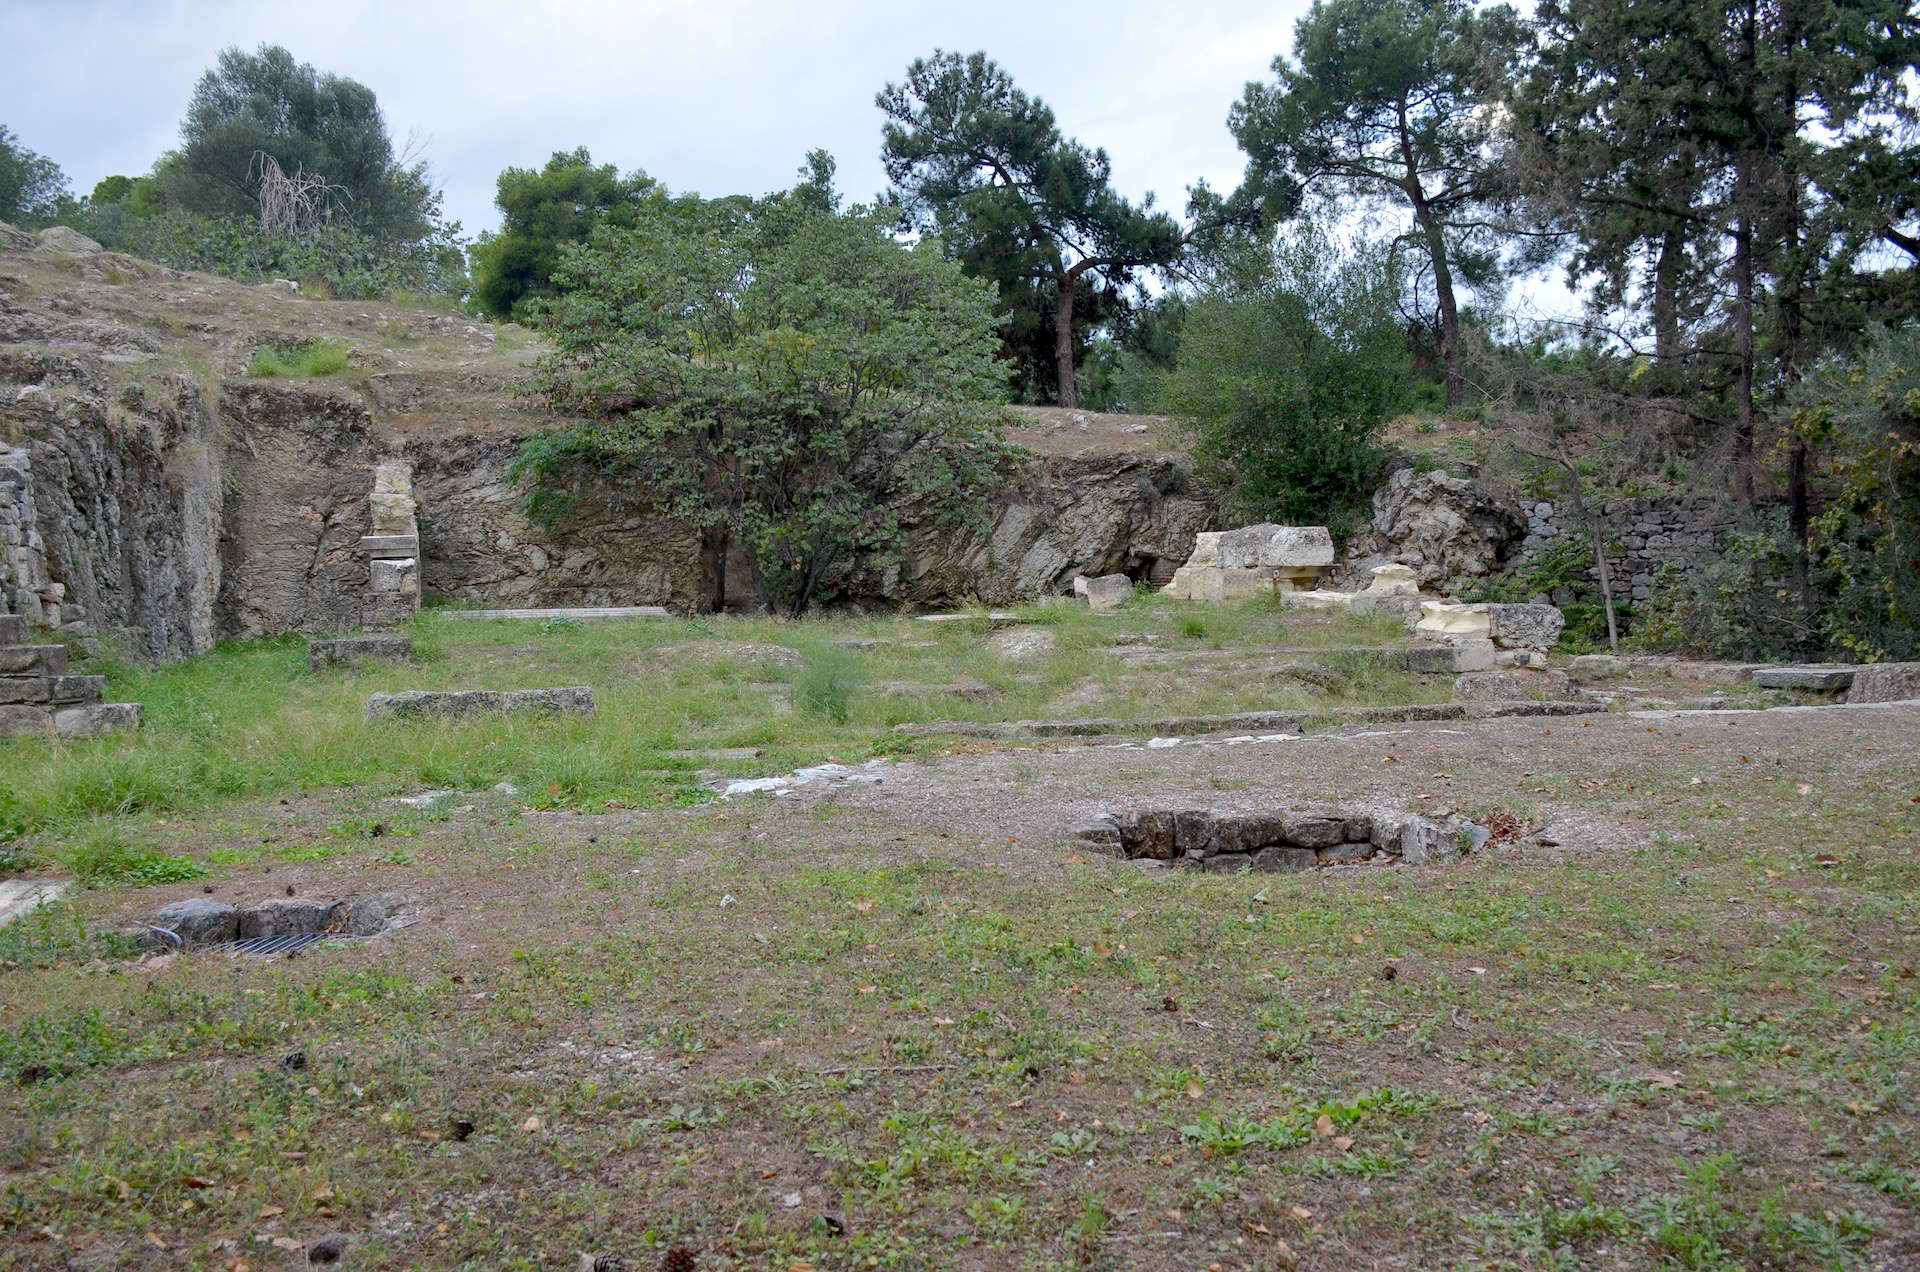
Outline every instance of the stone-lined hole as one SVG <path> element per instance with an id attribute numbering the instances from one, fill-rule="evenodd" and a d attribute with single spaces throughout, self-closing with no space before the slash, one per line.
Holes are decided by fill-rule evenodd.
<path id="1" fill-rule="evenodd" d="M 1490 832 L 1468 820 L 1411 814 L 1383 815 L 1364 809 L 1314 807 L 1225 812 L 1196 809 L 1144 809 L 1098 815 L 1075 827 L 1074 835 L 1087 846 L 1119 858 L 1230 873 L 1245 869 L 1266 872 L 1296 872 L 1323 866 L 1408 864 L 1419 865 L 1458 856 L 1485 844 Z"/>

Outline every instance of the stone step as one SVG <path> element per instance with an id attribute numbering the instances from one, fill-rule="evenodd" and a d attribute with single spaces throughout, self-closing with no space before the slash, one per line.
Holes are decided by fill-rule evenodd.
<path id="1" fill-rule="evenodd" d="M 68 666 L 68 650 L 65 645 L 19 645 L 0 647 L 0 675 L 38 674 L 52 676 L 65 674 Z"/>
<path id="2" fill-rule="evenodd" d="M 1804 666 L 1800 667 L 1768 667 L 1754 671 L 1751 678 L 1752 684 L 1763 688 L 1805 690 L 1820 692 L 1842 692 L 1850 687 L 1856 674 L 1853 666 L 1837 667 Z"/>
<path id="3" fill-rule="evenodd" d="M 444 618 L 463 621 L 482 620 L 536 620 L 565 619 L 581 621 L 670 618 L 670 614 L 663 606 L 649 606 L 527 609 L 436 610 Z"/>
<path id="4" fill-rule="evenodd" d="M 23 645 L 27 643 L 28 637 L 25 618 L 15 615 L 0 615 L 0 647 Z"/>
<path id="5" fill-rule="evenodd" d="M 113 703 L 95 702 L 89 704 L 57 707 L 53 714 L 54 730 L 61 738 L 72 740 L 90 738 L 113 731 L 139 729 L 143 718 L 143 705 L 138 703 Z"/>

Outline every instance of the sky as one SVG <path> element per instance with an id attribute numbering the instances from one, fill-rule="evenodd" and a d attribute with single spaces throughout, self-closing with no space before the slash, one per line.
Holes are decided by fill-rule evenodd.
<path id="1" fill-rule="evenodd" d="M 509 0 L 281 3 L 276 0 L 109 3 L 102 0 L 0 0 L 0 46 L 11 50 L 0 86 L 0 120 L 28 147 L 59 162 L 81 195 L 107 174 L 141 174 L 172 144 L 194 83 L 223 47 L 278 43 L 317 68 L 353 77 L 376 91 L 397 144 L 413 139 L 445 194 L 445 211 L 471 234 L 499 223 L 491 198 L 502 167 L 539 167 L 553 151 L 587 145 L 596 160 L 644 170 L 677 192 L 761 193 L 790 186 L 807 150 L 823 146 L 838 158 L 841 187 L 852 201 L 867 201 L 883 187 L 876 91 L 934 48 L 988 52 L 1027 91 L 1049 102 L 1066 134 L 1110 153 L 1116 187 L 1133 198 L 1152 190 L 1176 214 L 1197 178 L 1224 190 L 1238 184 L 1244 162 L 1224 124 L 1230 104 L 1286 50 L 1308 0 L 1194 0 L 1175 6 L 1160 0 L 980 0 L 962 5 L 813 0 L 809 3 Z"/>

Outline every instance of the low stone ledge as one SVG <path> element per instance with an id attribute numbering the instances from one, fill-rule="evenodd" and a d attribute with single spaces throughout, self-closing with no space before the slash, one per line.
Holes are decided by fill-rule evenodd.
<path id="1" fill-rule="evenodd" d="M 1293 873 L 1326 866 L 1422 865 L 1455 857 L 1488 841 L 1487 830 L 1456 818 L 1437 820 L 1418 814 L 1383 816 L 1367 810 L 1319 807 L 1219 813 L 1202 809 L 1148 809 L 1100 814 L 1076 824 L 1069 833 L 1085 849 L 1120 859 L 1178 865 L 1213 873 Z"/>
<path id="2" fill-rule="evenodd" d="M 365 711 L 367 719 L 400 718 L 461 718 L 473 716 L 512 714 L 556 714 L 595 715 L 597 710 L 593 689 L 587 685 L 560 688 L 513 691 L 412 691 L 370 694 Z"/>
<path id="3" fill-rule="evenodd" d="M 0 648 L 0 675 L 33 675 L 56 676 L 63 675 L 67 672 L 69 651 L 65 645 L 20 645 Z"/>
<path id="4" fill-rule="evenodd" d="M 1150 730 L 1158 736 L 1172 737 L 1254 730 L 1279 733 L 1303 733 L 1314 729 L 1359 724 L 1438 722 L 1518 717 L 1590 714 L 1605 710 L 1601 704 L 1575 701 L 1520 701 L 1506 702 L 1414 704 L 1388 706 L 1333 708 L 1318 712 L 1293 710 L 1249 712 L 1164 718 L 1143 722 L 1110 718 L 992 723 L 954 721 L 894 725 L 893 732 L 906 736 L 958 736 L 999 739 L 1109 736 Z"/>
<path id="5" fill-rule="evenodd" d="M 1856 668 L 1848 667 L 1767 667 L 1752 672 L 1751 682 L 1760 688 L 1799 690 L 1836 693 L 1846 691 L 1854 681 Z"/>
<path id="6" fill-rule="evenodd" d="M 415 558 L 419 555 L 419 540 L 416 534 L 376 534 L 361 537 L 359 547 L 374 559 L 392 559 Z"/>
<path id="7" fill-rule="evenodd" d="M 105 691 L 106 677 L 99 675 L 58 675 L 49 678 L 51 695 L 49 700 L 58 705 L 86 704 L 98 703 Z"/>
<path id="8" fill-rule="evenodd" d="M 662 606 L 646 605 L 621 607 L 590 607 L 539 609 L 503 609 L 441 610 L 437 612 L 441 618 L 464 621 L 501 620 L 545 620 L 600 621 L 640 618 L 669 618 L 669 612 Z"/>
<path id="9" fill-rule="evenodd" d="M 410 659 L 413 651 L 411 639 L 404 637 L 378 636 L 330 639 L 310 641 L 308 647 L 309 670 L 319 671 L 331 666 L 363 659 L 393 662 L 402 662 Z"/>

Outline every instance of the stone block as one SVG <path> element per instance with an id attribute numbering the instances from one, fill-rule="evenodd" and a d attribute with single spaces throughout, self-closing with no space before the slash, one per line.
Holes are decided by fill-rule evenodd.
<path id="1" fill-rule="evenodd" d="M 1255 860 L 1247 855 L 1236 853 L 1235 854 L 1217 855 L 1203 859 L 1198 863 L 1201 869 L 1210 873 L 1232 874 L 1245 872 L 1255 867 Z"/>
<path id="2" fill-rule="evenodd" d="M 560 688 L 513 691 L 413 691 L 370 694 L 365 710 L 366 718 L 458 718 L 485 715 L 514 714 L 596 714 L 596 704 L 592 688 L 586 685 Z"/>
<path id="3" fill-rule="evenodd" d="M 1452 671 L 1467 672 L 1489 670 L 1496 664 L 1497 651 L 1492 641 L 1484 639 L 1463 639 L 1454 645 L 1451 651 Z"/>
<path id="4" fill-rule="evenodd" d="M 1849 703 L 1901 701 L 1920 698 L 1920 662 L 1868 664 L 1857 668 L 1847 698 Z"/>
<path id="5" fill-rule="evenodd" d="M 1372 855 L 1374 848 L 1370 843 L 1350 841 L 1317 850 L 1316 855 L 1320 863 L 1347 863 L 1362 860 Z"/>
<path id="6" fill-rule="evenodd" d="M 1399 619 L 1411 630 L 1417 623 L 1420 617 L 1420 601 L 1417 595 L 1393 594 L 1377 594 L 1369 592 L 1363 592 L 1352 596 L 1350 607 L 1356 613 L 1372 612 L 1392 615 Z"/>
<path id="7" fill-rule="evenodd" d="M 1204 532 L 1197 535 L 1189 564 L 1218 566 L 1229 569 L 1293 567 L 1328 567 L 1334 562 L 1334 550 L 1329 532 L 1324 526 L 1283 526 L 1271 523 L 1263 523 L 1228 531 Z"/>
<path id="8" fill-rule="evenodd" d="M 376 493 L 369 497 L 371 533 L 376 536 L 417 534 L 416 505 L 410 493 Z"/>
<path id="9" fill-rule="evenodd" d="M 105 690 L 106 681 L 104 676 L 92 675 L 62 675 L 49 678 L 51 690 L 51 701 L 56 704 L 82 704 L 99 702 Z"/>
<path id="10" fill-rule="evenodd" d="M 1215 819 L 1207 810 L 1184 810 L 1173 813 L 1175 855 L 1204 857 L 1214 855 L 1219 849 L 1215 831 Z"/>
<path id="11" fill-rule="evenodd" d="M 143 706 L 138 703 L 94 703 L 60 708 L 53 713 L 54 730 L 64 739 L 81 739 L 94 737 L 108 732 L 139 728 L 143 717 Z"/>
<path id="12" fill-rule="evenodd" d="M 378 559 L 416 558 L 419 554 L 419 538 L 417 534 L 371 534 L 362 537 L 359 542 L 361 550 L 368 553 L 370 557 Z"/>
<path id="13" fill-rule="evenodd" d="M 1556 606 L 1539 604 L 1494 604 L 1487 606 L 1490 622 L 1489 636 L 1499 647 L 1545 651 L 1552 649 L 1560 637 L 1565 621 L 1563 613 Z"/>
<path id="14" fill-rule="evenodd" d="M 371 586 L 374 592 L 401 595 L 417 594 L 418 588 L 417 560 L 411 557 L 394 559 L 374 559 L 371 563 Z"/>
<path id="15" fill-rule="evenodd" d="M 1548 655 L 1542 651 L 1527 649 L 1499 649 L 1496 654 L 1496 666 L 1504 668 L 1543 670 L 1548 666 Z"/>
<path id="16" fill-rule="evenodd" d="M 15 615 L 0 615 L 0 646 L 24 645 L 28 638 L 25 618 Z"/>
<path id="17" fill-rule="evenodd" d="M 152 927 L 164 928 L 179 937 L 187 949 L 224 943 L 237 939 L 240 913 L 234 906 L 206 898 L 192 898 L 171 903 L 154 912 L 146 921 Z M 142 939 L 143 944 L 156 948 L 171 945 L 149 931 Z"/>
<path id="18" fill-rule="evenodd" d="M 998 656 L 1013 661 L 1026 661 L 1052 654 L 1059 642 L 1053 632 L 1045 628 L 1013 628 L 989 637 L 988 646 Z"/>
<path id="19" fill-rule="evenodd" d="M 1752 683 L 1760 688 L 1802 690 L 1820 692 L 1840 692 L 1846 690 L 1853 682 L 1856 673 L 1854 667 L 1768 667 L 1754 671 L 1751 677 Z"/>
<path id="20" fill-rule="evenodd" d="M 1434 637 L 1491 639 L 1491 618 L 1487 604 L 1460 604 L 1449 602 L 1430 601 L 1421 603 L 1421 617 L 1416 627 L 1417 634 Z"/>
<path id="21" fill-rule="evenodd" d="M 1428 818 L 1416 815 L 1408 817 L 1401 825 L 1397 853 L 1403 862 L 1410 865 L 1422 865 L 1460 855 L 1460 843 L 1452 831 Z"/>
<path id="22" fill-rule="evenodd" d="M 1074 838 L 1092 849 L 1111 855 L 1123 855 L 1124 850 L 1120 830 L 1116 819 L 1108 815 L 1100 815 L 1075 824 L 1071 832 Z"/>
<path id="23" fill-rule="evenodd" d="M 1318 863 L 1318 856 L 1313 849 L 1298 847 L 1277 846 L 1260 850 L 1251 857 L 1253 870 L 1266 873 L 1291 873 L 1313 869 Z"/>
<path id="24" fill-rule="evenodd" d="M 0 739 L 35 736 L 50 736 L 54 731 L 52 714 L 43 705 L 0 705 Z"/>
<path id="25" fill-rule="evenodd" d="M 1282 843 L 1286 835 L 1286 816 L 1279 813 L 1255 813 L 1225 816 L 1217 819 L 1215 832 L 1219 852 L 1244 853 Z"/>
<path id="26" fill-rule="evenodd" d="M 1344 818 L 1309 814 L 1299 814 L 1288 817 L 1285 826 L 1285 842 L 1299 848 L 1313 849 L 1326 848 L 1345 840 L 1345 829 Z"/>
<path id="27" fill-rule="evenodd" d="M 1174 822 L 1172 813 L 1156 810 L 1133 812 L 1117 822 L 1127 857 L 1170 861 L 1174 856 Z"/>
<path id="28" fill-rule="evenodd" d="M 319 671 L 330 666 L 359 659 L 370 659 L 402 663 L 412 657 L 412 646 L 409 637 L 359 637 L 309 641 L 308 653 L 310 670 Z"/>
<path id="29" fill-rule="evenodd" d="M 1406 670 L 1413 674 L 1452 674 L 1456 672 L 1455 662 L 1456 650 L 1450 646 L 1423 646 L 1410 648 L 1406 652 Z"/>
<path id="30" fill-rule="evenodd" d="M 371 936 L 386 930 L 408 902 L 401 894 L 384 893 L 351 899 L 341 908 L 337 903 L 329 921 L 329 929 L 348 936 Z"/>
<path id="31" fill-rule="evenodd" d="M 54 676 L 66 674 L 69 652 L 65 645 L 22 645 L 0 648 L 0 675 L 31 674 Z"/>
<path id="32" fill-rule="evenodd" d="M 50 702 L 52 697 L 52 685 L 50 677 L 43 675 L 17 675 L 13 676 L 0 676 L 0 704 L 44 704 Z"/>
<path id="33" fill-rule="evenodd" d="M 1276 581 L 1268 574 L 1256 569 L 1222 567 L 1214 564 L 1190 562 L 1176 570 L 1173 579 L 1164 590 L 1167 595 L 1176 599 L 1216 604 L 1238 602 L 1272 594 L 1276 589 Z"/>
<path id="34" fill-rule="evenodd" d="M 1115 609 L 1132 597 L 1133 581 L 1124 574 L 1110 574 L 1098 577 L 1076 576 L 1073 585 L 1075 594 L 1085 600 L 1091 609 L 1098 611 Z"/>

